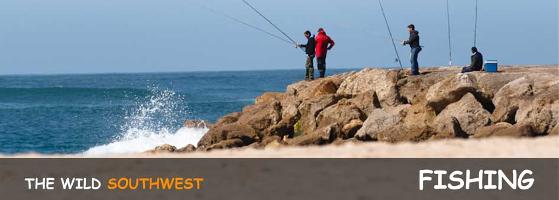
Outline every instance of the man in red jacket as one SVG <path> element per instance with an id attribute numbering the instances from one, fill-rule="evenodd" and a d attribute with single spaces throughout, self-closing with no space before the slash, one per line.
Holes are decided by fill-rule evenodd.
<path id="1" fill-rule="evenodd" d="M 324 78 L 325 74 L 326 66 L 326 61 L 327 51 L 333 48 L 335 44 L 333 40 L 327 35 L 326 34 L 323 28 L 318 29 L 318 33 L 315 38 L 316 42 L 315 53 L 317 60 L 317 67 L 320 73 L 320 78 Z"/>

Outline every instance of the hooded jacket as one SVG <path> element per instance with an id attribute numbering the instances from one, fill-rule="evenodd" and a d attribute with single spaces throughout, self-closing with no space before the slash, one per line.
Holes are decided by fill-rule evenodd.
<path id="1" fill-rule="evenodd" d="M 307 44 L 303 45 L 299 45 L 299 47 L 305 48 L 305 53 L 310 56 L 314 56 L 315 54 L 316 43 L 315 38 L 316 37 L 312 36 L 308 38 Z"/>
<path id="2" fill-rule="evenodd" d="M 409 44 L 410 47 L 412 48 L 416 48 L 420 47 L 420 39 L 418 31 L 414 30 L 415 31 L 410 32 L 410 35 L 408 40 L 406 41 L 404 41 L 404 45 Z"/>
<path id="3" fill-rule="evenodd" d="M 332 48 L 335 44 L 334 41 L 323 31 L 319 31 L 315 38 L 316 42 L 315 54 L 317 58 L 322 58 L 326 57 L 327 53 L 328 50 Z"/>
<path id="4" fill-rule="evenodd" d="M 483 57 L 481 53 L 477 52 L 471 56 L 471 63 L 469 67 L 472 71 L 481 71 L 483 67 Z"/>

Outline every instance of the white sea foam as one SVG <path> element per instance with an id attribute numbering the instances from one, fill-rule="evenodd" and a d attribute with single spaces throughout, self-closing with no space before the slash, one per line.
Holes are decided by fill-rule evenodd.
<path id="1" fill-rule="evenodd" d="M 154 149 L 158 145 L 169 144 L 180 148 L 189 144 L 196 145 L 199 140 L 208 130 L 207 128 L 173 128 L 181 124 L 186 114 L 186 109 L 185 100 L 175 92 L 170 90 L 161 90 L 156 87 L 149 88 L 150 94 L 148 97 L 138 99 L 134 109 L 128 111 L 124 119 L 125 123 L 121 127 L 121 133 L 117 135 L 111 143 L 93 147 L 83 153 L 89 155 L 129 153 L 136 153 Z"/>
<path id="2" fill-rule="evenodd" d="M 121 139 L 108 144 L 98 146 L 91 148 L 84 153 L 87 155 L 96 155 L 122 153 L 132 153 L 143 152 L 154 149 L 157 146 L 164 144 L 169 144 L 180 148 L 189 144 L 196 145 L 202 136 L 209 130 L 205 128 L 181 128 L 173 134 L 166 130 L 162 130 L 159 132 L 149 132 L 151 131 L 136 129 L 138 130 L 131 129 L 129 135 L 137 135 L 137 137 Z"/>

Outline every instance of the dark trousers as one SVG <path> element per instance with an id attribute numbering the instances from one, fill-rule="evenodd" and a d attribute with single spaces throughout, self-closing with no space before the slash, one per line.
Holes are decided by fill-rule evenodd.
<path id="1" fill-rule="evenodd" d="M 473 69 L 468 66 L 469 67 L 463 67 L 462 69 L 462 73 L 472 72 L 477 71 L 481 71 L 481 69 L 478 70 L 474 69 Z"/>
<path id="2" fill-rule="evenodd" d="M 414 75 L 419 75 L 419 68 L 418 59 L 418 55 L 422 49 L 421 47 L 413 47 L 415 48 L 411 48 L 411 54 L 410 58 L 411 64 L 411 74 Z"/>
<path id="3" fill-rule="evenodd" d="M 320 74 L 320 78 L 324 78 L 325 77 L 326 65 L 326 57 L 317 57 L 317 69 L 318 69 Z"/>
<path id="4" fill-rule="evenodd" d="M 305 79 L 310 79 L 310 80 L 314 79 L 314 55 L 308 55 L 306 61 L 305 68 L 306 66 L 306 72 Z"/>

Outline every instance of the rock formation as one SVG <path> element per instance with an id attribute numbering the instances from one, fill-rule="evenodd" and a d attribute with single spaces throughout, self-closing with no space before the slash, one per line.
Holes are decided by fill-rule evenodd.
<path id="1" fill-rule="evenodd" d="M 232 113 L 221 118 L 214 124 L 198 143 L 197 150 L 207 150 L 250 146 L 256 148 L 276 148 L 286 145 L 319 145 L 349 141 L 385 141 L 389 142 L 412 141 L 418 142 L 431 139 L 452 138 L 480 138 L 494 136 L 544 136 L 550 134 L 559 134 L 559 71 L 557 66 L 505 67 L 498 73 L 475 72 L 464 74 L 459 73 L 460 69 L 448 67 L 423 69 L 424 76 L 407 76 L 404 71 L 387 69 L 366 69 L 356 72 L 345 73 L 313 81 L 301 81 L 288 86 L 285 93 L 266 93 L 256 99 L 255 104 L 247 106 L 240 112 Z"/>

